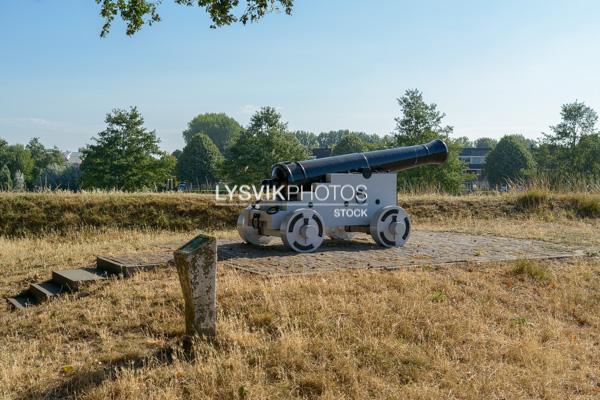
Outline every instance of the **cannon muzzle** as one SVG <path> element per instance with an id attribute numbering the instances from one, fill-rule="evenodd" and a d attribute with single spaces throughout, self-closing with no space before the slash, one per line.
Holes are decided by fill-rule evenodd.
<path id="1" fill-rule="evenodd" d="M 338 173 L 361 172 L 367 174 L 374 172 L 399 171 L 426 164 L 440 164 L 446 161 L 448 156 L 448 147 L 442 140 L 438 139 L 425 144 L 359 153 L 355 153 L 296 162 L 286 162 L 278 163 L 273 166 L 271 180 L 264 182 L 271 185 L 294 184 L 303 184 L 323 181 L 328 173 Z"/>

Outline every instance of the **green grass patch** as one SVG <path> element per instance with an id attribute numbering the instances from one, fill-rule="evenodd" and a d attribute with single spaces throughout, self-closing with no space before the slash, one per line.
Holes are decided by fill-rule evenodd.
<path id="1" fill-rule="evenodd" d="M 573 206 L 578 216 L 584 218 L 600 218 L 600 197 L 583 194 L 580 194 L 572 198 Z"/>
<path id="2" fill-rule="evenodd" d="M 540 264 L 534 261 L 528 260 L 518 260 L 512 270 L 512 274 L 518 276 L 524 276 L 539 282 L 546 282 L 550 280 L 550 273 L 547 267 Z"/>
<path id="3" fill-rule="evenodd" d="M 433 302 L 441 302 L 445 301 L 447 297 L 445 293 L 441 290 L 435 290 L 432 295 L 431 298 Z"/>
<path id="4" fill-rule="evenodd" d="M 541 190 L 535 189 L 526 192 L 518 196 L 516 200 L 516 204 L 519 209 L 524 210 L 533 210 L 538 209 L 543 206 L 548 204 L 550 199 L 548 192 Z"/>

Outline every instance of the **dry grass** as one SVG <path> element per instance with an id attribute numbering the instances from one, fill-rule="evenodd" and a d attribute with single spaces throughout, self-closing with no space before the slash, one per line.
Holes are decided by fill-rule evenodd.
<path id="1" fill-rule="evenodd" d="M 592 258 L 565 262 L 506 264 L 385 271 L 357 271 L 316 276 L 267 279 L 229 270 L 218 272 L 218 338 L 213 344 L 198 339 L 192 344 L 194 360 L 181 347 L 183 334 L 182 301 L 175 271 L 169 268 L 96 285 L 81 295 L 74 295 L 19 313 L 0 312 L 0 398 L 171 399 L 358 398 L 472 399 L 491 398 L 592 398 L 600 396 L 600 260 Z M 74 234 L 16 239 L 0 238 L 0 295 L 13 294 L 31 280 L 48 277 L 50 270 L 91 263 L 95 254 L 153 250 L 189 238 L 192 233 L 115 230 L 101 231 L 86 230 Z M 580 221 L 569 228 L 583 237 L 597 228 L 597 221 Z M 530 228 L 517 228 L 519 236 L 542 237 L 532 222 Z M 515 221 L 498 220 L 494 228 L 508 233 Z M 454 230 L 468 230 L 472 221 L 454 221 Z M 544 279 L 536 279 L 538 269 L 544 271 Z M 438 229 L 450 229 L 442 223 Z"/>
<path id="2" fill-rule="evenodd" d="M 597 248 L 600 252 L 600 219 L 579 219 L 549 218 L 543 219 L 533 216 L 528 218 L 515 219 L 503 217 L 492 219 L 481 219 L 469 217 L 462 218 L 444 217 L 422 219 L 417 222 L 417 228 L 438 231 L 448 231 L 484 235 L 493 235 L 510 237 L 522 239 L 534 239 L 557 243 L 562 243 L 578 247 Z"/>

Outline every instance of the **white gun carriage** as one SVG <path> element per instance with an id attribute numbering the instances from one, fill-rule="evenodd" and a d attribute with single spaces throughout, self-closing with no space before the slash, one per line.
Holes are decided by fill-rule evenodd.
<path id="1" fill-rule="evenodd" d="M 298 252 L 313 252 L 321 245 L 326 235 L 335 239 L 348 239 L 358 232 L 369 233 L 376 243 L 385 247 L 402 246 L 410 236 L 411 222 L 405 210 L 397 205 L 397 172 L 421 165 L 444 163 L 448 156 L 448 148 L 442 140 L 435 140 L 426 144 L 335 156 L 296 162 L 283 162 L 273 165 L 271 178 L 262 182 L 262 186 L 277 194 L 274 198 L 257 201 L 243 210 L 237 220 L 237 228 L 242 240 L 254 245 L 266 245 L 279 236 L 286 246 Z"/>

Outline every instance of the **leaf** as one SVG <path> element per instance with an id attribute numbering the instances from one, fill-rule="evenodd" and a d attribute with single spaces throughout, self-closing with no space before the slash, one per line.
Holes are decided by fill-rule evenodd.
<path id="1" fill-rule="evenodd" d="M 62 368 L 62 372 L 65 373 L 70 373 L 74 372 L 75 369 L 73 365 L 64 365 Z"/>

